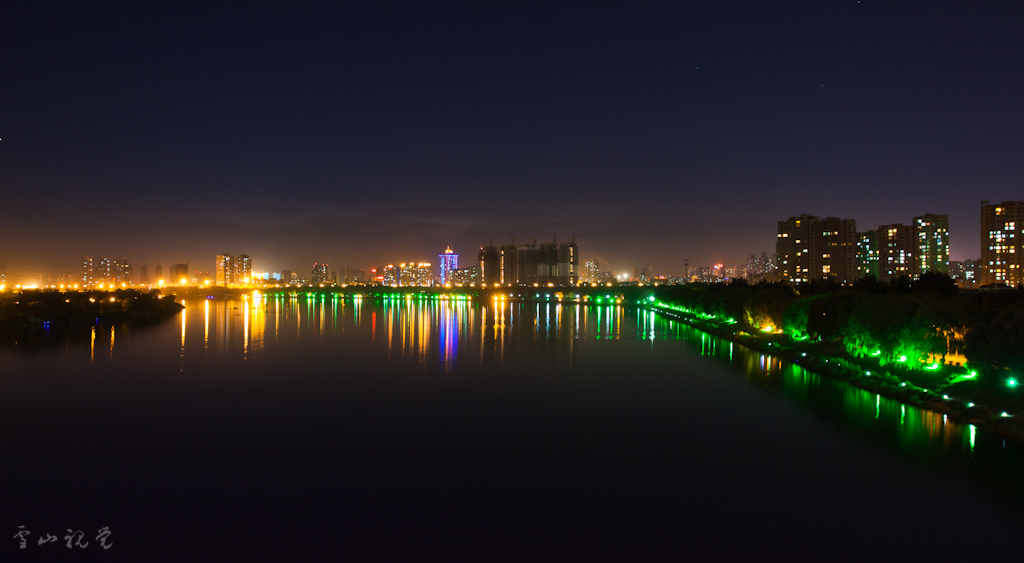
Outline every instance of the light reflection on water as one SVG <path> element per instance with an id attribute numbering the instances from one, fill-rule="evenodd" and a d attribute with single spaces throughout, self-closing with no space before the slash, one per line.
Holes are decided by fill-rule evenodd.
<path id="1" fill-rule="evenodd" d="M 716 337 L 645 310 L 618 306 L 522 302 L 508 299 L 476 304 L 462 300 L 300 298 L 288 296 L 257 297 L 235 300 L 188 300 L 178 319 L 151 331 L 174 358 L 177 372 L 209 374 L 209 365 L 227 366 L 231 373 L 244 373 L 247 365 L 282 357 L 295 358 L 301 370 L 302 357 L 329 351 L 334 361 L 342 366 L 357 355 L 379 365 L 448 376 L 468 371 L 483 375 L 499 369 L 522 370 L 529 360 L 558 366 L 558 373 L 571 371 L 580 358 L 591 357 L 596 349 L 629 350 L 625 354 L 666 350 L 680 361 L 679 377 L 688 377 L 696 364 L 679 346 L 717 364 L 733 368 L 722 372 L 775 399 L 784 401 L 842 431 L 927 472 L 940 471 L 967 473 L 972 484 L 1002 498 L 1001 502 L 1024 502 L 1020 476 L 1022 455 L 1017 445 L 932 411 L 915 408 L 847 384 L 818 376 L 795 364 Z M 153 353 L 153 345 L 141 345 L 126 325 L 83 327 L 78 337 L 81 347 L 66 347 L 82 364 L 101 369 L 110 364 L 130 364 L 136 356 Z"/>
<path id="2" fill-rule="evenodd" d="M 970 454 L 980 445 L 1003 441 L 934 412 L 911 407 L 840 382 L 818 376 L 793 363 L 721 339 L 649 311 L 618 306 L 585 306 L 552 302 L 529 303 L 502 299 L 481 305 L 456 300 L 301 298 L 279 296 L 231 301 L 188 302 L 181 316 L 181 356 L 185 365 L 193 354 L 202 358 L 211 350 L 225 361 L 258 360 L 263 355 L 305 340 L 323 347 L 350 340 L 384 353 L 385 359 L 438 368 L 448 375 L 462 363 L 481 366 L 489 362 L 505 362 L 509 354 L 520 350 L 524 341 L 539 343 L 564 342 L 558 359 L 571 365 L 577 353 L 576 341 L 634 338 L 656 347 L 659 340 L 682 340 L 699 349 L 699 353 L 736 367 L 751 384 L 781 392 L 790 400 L 848 428 L 876 435 L 891 433 L 901 449 L 930 455 L 930 451 Z M 115 337 L 111 327 L 110 350 L 113 355 Z M 91 337 L 95 348 L 95 328 Z"/>

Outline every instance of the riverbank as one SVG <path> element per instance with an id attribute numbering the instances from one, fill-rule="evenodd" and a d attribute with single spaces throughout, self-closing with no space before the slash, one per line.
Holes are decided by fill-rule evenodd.
<path id="1" fill-rule="evenodd" d="M 1024 407 L 1020 398 L 1004 400 L 971 386 L 978 374 L 954 366 L 942 365 L 923 373 L 881 365 L 872 359 L 852 357 L 842 346 L 821 342 L 795 341 L 783 334 L 743 330 L 737 323 L 704 318 L 658 303 L 641 305 L 666 317 L 714 335 L 798 365 L 821 376 L 842 380 L 858 388 L 896 400 L 908 405 L 945 414 L 955 421 L 972 425 L 1024 443 Z"/>
<path id="2" fill-rule="evenodd" d="M 175 301 L 175 296 L 163 294 L 156 289 L 145 293 L 131 288 L 113 291 L 92 291 L 70 292 L 43 290 L 31 290 L 0 294 L 0 328 L 12 329 L 84 322 L 138 320 L 160 320 L 172 317 L 185 307 Z"/>

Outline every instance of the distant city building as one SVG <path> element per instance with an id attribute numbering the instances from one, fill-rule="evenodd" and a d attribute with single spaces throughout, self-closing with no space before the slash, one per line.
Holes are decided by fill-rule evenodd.
<path id="1" fill-rule="evenodd" d="M 112 279 L 113 267 L 112 260 L 106 257 L 102 257 L 95 269 L 94 278 L 95 282 L 100 283 L 110 283 Z"/>
<path id="2" fill-rule="evenodd" d="M 388 264 L 388 265 L 377 269 L 377 276 L 383 285 L 391 287 L 399 287 L 401 280 L 401 272 L 399 266 Z"/>
<path id="3" fill-rule="evenodd" d="M 857 278 L 873 275 L 882 281 L 887 281 L 904 275 L 917 280 L 922 272 L 931 272 L 949 273 L 948 215 L 928 214 L 914 218 L 912 225 L 894 224 L 880 226 L 876 229 L 857 234 L 856 247 Z"/>
<path id="4" fill-rule="evenodd" d="M 451 271 L 458 269 L 458 259 L 459 255 L 454 253 L 449 245 L 443 253 L 439 255 L 439 284 L 444 285 L 451 282 Z"/>
<path id="5" fill-rule="evenodd" d="M 251 258 L 249 255 L 242 254 L 236 257 L 235 263 L 236 267 L 235 272 L 235 276 L 238 284 L 247 285 L 251 283 L 251 269 L 252 271 Z"/>
<path id="6" fill-rule="evenodd" d="M 188 267 L 187 263 L 173 264 L 170 269 L 171 275 L 171 284 L 176 285 L 181 284 L 183 279 L 187 285 L 189 278 Z"/>
<path id="7" fill-rule="evenodd" d="M 981 254 L 982 276 L 980 281 L 983 285 L 994 284 L 1003 284 L 1014 286 L 1024 283 L 1024 275 L 1021 270 L 1024 265 L 1024 248 L 1021 243 L 1024 238 L 1024 201 L 1006 201 L 996 204 L 991 204 L 987 201 L 981 201 Z"/>
<path id="8" fill-rule="evenodd" d="M 578 245 L 574 242 L 564 242 L 562 243 L 520 244 L 517 252 L 518 256 L 516 271 L 518 283 L 528 285 L 545 285 L 549 284 L 558 285 L 576 285 L 579 280 L 579 256 Z"/>
<path id="9" fill-rule="evenodd" d="M 959 287 L 967 289 L 977 287 L 981 278 L 982 267 L 981 260 L 967 260 L 963 261 L 950 261 L 949 274 Z"/>
<path id="10" fill-rule="evenodd" d="M 868 276 L 880 277 L 879 272 L 879 239 L 877 230 L 872 230 L 857 234 L 857 277 L 862 278 Z"/>
<path id="11" fill-rule="evenodd" d="M 760 255 L 750 254 L 743 268 L 743 276 L 749 283 L 757 283 L 766 279 L 767 275 L 775 271 L 775 253 L 769 255 L 766 251 L 762 251 Z"/>
<path id="12" fill-rule="evenodd" d="M 882 225 L 877 229 L 878 237 L 879 265 L 879 280 L 886 281 L 903 276 L 913 277 L 916 267 L 915 252 L 917 247 L 914 227 L 901 224 L 891 224 L 889 225 Z"/>
<path id="13" fill-rule="evenodd" d="M 581 278 L 582 281 L 586 283 L 598 283 L 600 276 L 600 270 L 598 261 L 595 259 L 584 261 L 584 272 Z"/>
<path id="14" fill-rule="evenodd" d="M 236 256 L 228 254 L 222 254 L 216 256 L 215 278 L 214 283 L 219 286 L 246 286 L 252 283 L 251 256 L 243 254 Z M 172 279 L 178 279 L 175 275 Z"/>
<path id="15" fill-rule="evenodd" d="M 718 270 L 712 267 L 700 267 L 691 269 L 691 274 L 695 281 L 701 283 L 717 283 L 722 281 Z"/>
<path id="16" fill-rule="evenodd" d="M 651 266 L 647 266 L 643 267 L 638 266 L 634 268 L 634 272 L 633 276 L 630 281 L 647 284 L 651 280 L 652 276 L 653 269 Z"/>
<path id="17" fill-rule="evenodd" d="M 481 245 L 478 253 L 478 257 L 477 261 L 479 269 L 479 276 L 480 282 L 488 286 L 491 286 L 496 283 L 500 283 L 501 276 L 500 267 L 500 256 L 498 248 L 492 244 Z"/>
<path id="18" fill-rule="evenodd" d="M 458 286 L 467 286 L 479 283 L 479 269 L 477 265 L 473 265 L 468 267 L 452 270 L 451 275 L 451 284 Z"/>
<path id="19" fill-rule="evenodd" d="M 856 225 L 854 219 L 842 219 L 834 217 L 821 218 L 807 214 L 803 214 L 778 223 L 776 253 L 779 271 L 782 279 L 798 283 L 821 279 L 832 278 L 841 283 L 853 282 L 857 274 L 856 257 Z"/>
<path id="20" fill-rule="evenodd" d="M 277 279 L 282 283 L 287 285 L 292 283 L 298 277 L 294 272 L 287 270 L 282 270 L 279 274 Z"/>
<path id="21" fill-rule="evenodd" d="M 144 285 L 149 285 L 148 266 L 146 265 L 142 265 L 140 269 L 140 283 Z"/>
<path id="22" fill-rule="evenodd" d="M 518 265 L 519 261 L 518 252 L 518 247 L 514 244 L 506 244 L 499 247 L 499 264 L 498 262 L 499 276 L 498 283 L 505 285 L 512 285 L 517 284 L 519 279 L 518 272 Z"/>
<path id="23" fill-rule="evenodd" d="M 424 262 L 417 263 L 403 263 L 399 265 L 399 284 L 402 286 L 428 286 L 432 285 L 433 275 L 432 264 Z"/>
<path id="24" fill-rule="evenodd" d="M 126 284 L 131 283 L 132 269 L 127 258 L 121 258 L 114 259 L 111 275 L 111 281 L 120 284 Z"/>
<path id="25" fill-rule="evenodd" d="M 81 283 L 86 286 L 90 286 L 94 284 L 95 278 L 94 259 L 90 255 L 83 258 L 82 268 Z"/>
<path id="26" fill-rule="evenodd" d="M 322 264 L 314 263 L 312 267 L 311 276 L 311 283 L 314 285 L 326 284 L 328 281 L 327 271 L 328 273 L 328 264 L 324 263 Z"/>
<path id="27" fill-rule="evenodd" d="M 220 286 L 229 286 L 235 284 L 234 271 L 235 273 L 234 258 L 231 254 L 222 254 L 216 256 L 215 265 L 215 285 Z"/>
<path id="28" fill-rule="evenodd" d="M 163 278 L 163 266 L 158 263 L 155 267 L 155 273 L 154 271 L 155 279 L 160 282 Z"/>
<path id="29" fill-rule="evenodd" d="M 926 214 L 914 219 L 914 225 L 917 249 L 916 249 L 914 279 L 919 278 L 921 274 L 928 272 L 935 272 L 949 275 L 949 222 L 948 215 L 942 214 Z"/>

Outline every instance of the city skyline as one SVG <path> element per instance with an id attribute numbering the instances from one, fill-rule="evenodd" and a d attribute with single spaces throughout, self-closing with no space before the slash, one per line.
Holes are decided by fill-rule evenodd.
<path id="1" fill-rule="evenodd" d="M 1024 135 L 1021 16 L 1015 6 L 976 6 L 944 2 L 888 4 L 850 1 L 830 4 L 606 7 L 579 11 L 568 5 L 471 8 L 456 6 L 205 8 L 13 5 L 0 8 L 9 31 L 0 38 L 0 71 L 8 83 L 0 98 L 0 180 L 9 214 L 0 225 L 0 257 L 10 279 L 71 271 L 84 255 L 128 257 L 134 265 L 196 263 L 227 249 L 255 257 L 254 269 L 287 268 L 304 273 L 317 261 L 364 267 L 408 258 L 431 260 L 445 244 L 467 257 L 483 241 L 578 240 L 585 254 L 621 274 L 647 264 L 659 272 L 682 273 L 684 265 L 741 264 L 749 254 L 772 249 L 776 221 L 799 214 L 853 217 L 862 228 L 893 224 L 925 212 L 950 216 L 950 260 L 979 259 L 979 201 L 1020 200 Z"/>
<path id="2" fill-rule="evenodd" d="M 810 281 L 805 275 L 792 273 L 789 257 L 801 255 L 794 243 L 812 244 L 814 253 L 825 252 L 824 260 L 808 259 L 808 249 L 804 248 L 799 271 L 810 271 L 833 277 L 846 284 L 869 273 L 884 281 L 904 274 L 915 278 L 924 271 L 936 271 L 949 275 L 952 262 L 980 262 L 991 257 L 992 243 L 1003 244 L 1001 236 L 1018 246 L 1011 250 L 1007 245 L 1006 252 L 1015 252 L 1019 245 L 1014 238 L 1021 230 L 1013 221 L 1024 202 L 1007 201 L 991 204 L 985 199 L 981 204 L 980 258 L 957 261 L 950 259 L 948 215 L 928 213 L 914 218 L 911 224 L 896 223 L 869 229 L 857 226 L 856 219 L 825 218 L 804 214 L 778 222 L 774 256 L 778 254 L 780 279 L 798 282 Z M 191 285 L 202 285 L 204 277 L 212 285 L 248 285 L 247 278 L 283 279 L 275 276 L 294 273 L 280 264 L 252 266 L 252 257 L 244 254 L 234 257 L 244 264 L 236 275 L 231 255 L 217 254 L 214 259 L 214 268 L 205 272 L 200 268 L 206 261 L 199 259 L 192 270 L 189 263 L 170 265 L 175 274 L 164 280 L 159 272 L 162 266 L 158 261 L 152 282 L 148 282 L 148 264 L 142 264 L 138 276 L 133 276 L 131 261 L 125 258 L 100 257 L 94 267 L 92 256 L 84 256 L 80 276 L 65 272 L 40 274 L 37 281 L 50 277 L 45 283 L 63 283 L 71 279 L 90 285 L 95 270 L 99 281 L 135 284 L 159 283 L 176 284 L 177 280 L 188 278 Z M 497 276 L 503 284 L 506 269 L 510 267 L 511 276 L 516 278 L 516 263 L 522 261 L 523 248 L 539 248 L 536 241 L 495 245 L 490 238 L 487 244 L 480 244 L 475 266 L 494 261 L 489 268 L 501 273 L 486 277 Z M 750 270 L 758 252 L 750 252 L 747 259 L 738 265 L 710 264 L 706 265 L 685 263 L 686 272 L 667 272 L 644 266 L 645 275 L 637 276 L 641 266 L 634 266 L 632 277 L 626 267 L 618 274 L 605 270 L 613 279 L 643 281 L 653 277 L 680 279 L 705 269 Z M 339 269 L 329 269 L 328 264 L 313 262 L 312 283 L 345 283 L 345 271 L 372 269 L 341 265 Z M 444 279 L 443 273 L 458 267 L 458 256 L 449 245 L 438 257 L 436 278 Z M 992 221 L 989 215 L 1004 208 L 1013 212 L 1000 226 L 999 242 L 985 230 Z M 540 248 L 572 245 L 577 279 L 581 277 L 578 245 L 574 241 L 539 243 Z M 34 280 L 12 275 L 13 283 L 31 284 Z M 839 236 L 835 241 L 810 234 L 826 229 L 823 234 Z M 485 248 L 491 249 L 493 257 L 485 257 Z M 585 258 L 584 262 L 600 262 L 595 258 Z M 430 263 L 419 262 L 420 266 L 432 267 Z M 389 264 L 383 271 L 397 266 Z M 454 264 L 444 266 L 451 258 Z M 993 278 L 988 283 L 1001 281 Z"/>

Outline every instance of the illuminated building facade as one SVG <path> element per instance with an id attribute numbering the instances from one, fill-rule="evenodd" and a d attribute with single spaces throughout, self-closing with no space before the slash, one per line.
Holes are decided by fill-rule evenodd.
<path id="1" fill-rule="evenodd" d="M 981 246 L 982 284 L 1003 284 L 1014 286 L 1024 283 L 1024 275 L 1022 269 L 1024 250 L 1022 246 L 1022 226 L 1024 226 L 1024 201 L 1006 201 L 996 204 L 991 204 L 987 201 L 981 201 Z"/>
<path id="2" fill-rule="evenodd" d="M 976 288 L 979 284 L 981 277 L 982 267 L 981 260 L 966 260 L 964 261 L 951 261 L 949 268 L 949 275 L 957 284 L 960 288 Z"/>
<path id="3" fill-rule="evenodd" d="M 140 282 L 145 285 L 149 284 L 148 267 L 147 265 L 142 265 L 140 269 Z"/>
<path id="4" fill-rule="evenodd" d="M 236 283 L 247 285 L 251 284 L 252 274 L 251 256 L 243 254 L 236 257 L 235 262 L 235 275 Z"/>
<path id="5" fill-rule="evenodd" d="M 95 281 L 94 259 L 90 256 L 83 257 L 81 280 L 82 284 L 87 286 L 92 285 Z"/>
<path id="6" fill-rule="evenodd" d="M 235 256 L 228 254 L 216 255 L 216 265 L 215 284 L 219 286 L 245 286 L 251 284 L 252 279 L 251 262 L 251 257 L 248 255 L 241 255 Z M 177 275 L 172 275 L 171 279 L 176 282 L 180 279 Z"/>
<path id="7" fill-rule="evenodd" d="M 923 272 L 935 272 L 949 275 L 949 220 L 946 214 L 927 214 L 914 218 L 914 225 L 916 240 L 915 269 L 912 275 L 916 280 Z"/>
<path id="8" fill-rule="evenodd" d="M 478 265 L 474 265 L 468 267 L 456 269 L 451 271 L 450 284 L 458 286 L 467 286 L 478 283 L 479 279 L 479 270 Z"/>
<path id="9" fill-rule="evenodd" d="M 634 268 L 633 276 L 630 281 L 641 283 L 648 284 L 653 276 L 653 268 L 649 266 L 642 267 L 638 266 Z"/>
<path id="10" fill-rule="evenodd" d="M 314 263 L 312 267 L 311 276 L 311 283 L 315 285 L 326 284 L 328 281 L 328 264 L 324 263 L 322 264 Z"/>
<path id="11" fill-rule="evenodd" d="M 215 284 L 218 286 L 229 286 L 236 284 L 234 274 L 235 270 L 234 263 L 234 257 L 228 254 L 216 255 L 215 270 Z M 176 277 L 172 276 L 172 280 L 178 281 Z"/>
<path id="12" fill-rule="evenodd" d="M 584 261 L 584 272 L 581 279 L 586 283 L 597 283 L 600 278 L 599 262 L 595 259 Z"/>
<path id="13" fill-rule="evenodd" d="M 834 217 L 821 218 L 807 214 L 803 214 L 778 223 L 776 253 L 778 270 L 783 280 L 799 283 L 820 279 L 832 278 L 839 283 L 849 283 L 856 279 L 857 272 L 856 257 L 856 225 L 854 219 L 842 219 Z"/>
<path id="14" fill-rule="evenodd" d="M 916 269 L 915 253 L 917 246 L 916 236 L 913 227 L 900 224 L 892 224 L 888 225 L 882 225 L 877 229 L 879 254 L 879 281 L 886 281 L 903 276 L 913 277 Z"/>
<path id="15" fill-rule="evenodd" d="M 433 277 L 432 264 L 424 262 L 417 263 L 404 263 L 399 265 L 399 285 L 404 286 L 431 286 Z"/>
<path id="16" fill-rule="evenodd" d="M 775 271 L 775 255 L 769 255 L 766 251 L 762 251 L 760 255 L 750 254 L 743 268 L 743 276 L 748 282 L 757 283 L 766 279 L 766 276 Z"/>
<path id="17" fill-rule="evenodd" d="M 106 257 L 102 257 L 99 261 L 94 272 L 94 281 L 98 283 L 109 283 L 112 276 L 112 261 Z"/>
<path id="18" fill-rule="evenodd" d="M 121 258 L 114 259 L 111 274 L 111 282 L 122 284 L 126 284 L 131 283 L 132 269 L 127 258 Z"/>
<path id="19" fill-rule="evenodd" d="M 131 266 L 126 258 L 111 259 L 104 257 L 97 261 L 90 256 L 83 257 L 81 281 L 84 285 L 105 284 L 115 283 L 120 284 L 130 284 L 132 272 Z"/>
<path id="20" fill-rule="evenodd" d="M 458 269 L 458 254 L 455 254 L 449 246 L 443 254 L 439 255 L 439 281 L 441 285 L 443 285 L 451 282 L 451 271 Z"/>
<path id="21" fill-rule="evenodd" d="M 861 278 L 869 276 L 879 277 L 879 242 L 877 230 L 871 230 L 857 234 L 856 248 L 857 264 L 857 277 Z"/>

